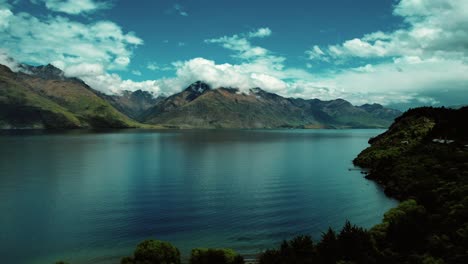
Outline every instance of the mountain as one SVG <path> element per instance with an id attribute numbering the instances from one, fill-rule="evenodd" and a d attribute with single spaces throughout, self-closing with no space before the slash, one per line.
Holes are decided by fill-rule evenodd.
<path id="1" fill-rule="evenodd" d="M 368 105 L 357 107 L 342 99 L 330 101 L 322 101 L 317 99 L 309 100 L 289 98 L 285 98 L 258 88 L 251 89 L 247 92 L 242 92 L 238 89 L 224 87 L 213 89 L 203 82 L 198 81 L 181 92 L 164 99 L 141 116 L 141 120 L 153 124 L 159 124 L 171 127 L 186 128 L 324 128 L 387 128 L 400 113 L 396 110 L 387 109 L 379 105 Z"/>
<path id="2" fill-rule="evenodd" d="M 118 111 L 108 102 L 100 97 L 97 92 L 78 79 L 65 77 L 61 70 L 51 65 L 34 67 L 36 66 L 21 65 L 22 71 L 17 73 L 13 72 L 6 66 L 0 65 L 0 128 L 35 128 L 39 129 L 46 128 L 120 128 L 137 127 L 139 124 Z"/>
<path id="3" fill-rule="evenodd" d="M 100 96 L 106 100 L 119 111 L 136 120 L 140 120 L 141 115 L 149 109 L 157 104 L 161 101 L 165 99 L 165 97 L 154 97 L 150 92 L 139 90 L 133 92 L 129 91 L 124 91 L 120 94 L 116 95 L 111 95 L 101 94 Z"/>

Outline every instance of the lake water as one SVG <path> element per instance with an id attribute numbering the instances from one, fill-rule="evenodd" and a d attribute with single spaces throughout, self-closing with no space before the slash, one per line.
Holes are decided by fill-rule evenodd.
<path id="1" fill-rule="evenodd" d="M 353 158 L 366 147 L 369 138 L 383 132 L 382 130 L 211 130 L 189 131 L 148 131 L 128 130 L 108 133 L 74 132 L 49 134 L 25 132 L 3 132 L 0 137 L 0 248 L 2 263 L 52 263 L 60 259 L 74 263 L 118 263 L 120 257 L 131 254 L 137 243 L 148 238 L 171 241 L 186 257 L 194 247 L 230 247 L 245 255 L 252 255 L 260 251 L 277 245 L 283 240 L 301 234 L 310 234 L 316 239 L 329 227 L 340 228 L 346 220 L 365 227 L 370 227 L 381 221 L 384 212 L 396 205 L 395 201 L 387 198 L 376 184 L 363 178 L 359 171 L 350 170 Z"/>

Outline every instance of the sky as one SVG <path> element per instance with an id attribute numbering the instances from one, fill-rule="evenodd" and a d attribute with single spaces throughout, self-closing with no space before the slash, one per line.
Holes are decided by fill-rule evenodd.
<path id="1" fill-rule="evenodd" d="M 19 71 L 18 62 L 36 65 L 51 64 L 63 70 L 67 76 L 80 78 L 93 88 L 110 94 L 128 90 L 146 90 L 158 95 L 170 95 L 180 91 L 197 80 L 205 81 L 213 87 L 234 87 L 246 92 L 255 87 L 289 97 L 329 100 L 343 98 L 355 104 L 376 103 L 401 108 L 423 105 L 453 105 L 468 104 L 468 0 L 337 0 L 317 1 L 295 0 L 282 1 L 252 0 L 225 1 L 215 0 L 159 0 L 155 1 L 105 0 L 0 0 L 0 63 Z"/>

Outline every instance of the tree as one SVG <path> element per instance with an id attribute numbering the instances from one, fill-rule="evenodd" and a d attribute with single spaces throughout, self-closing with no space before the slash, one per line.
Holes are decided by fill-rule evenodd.
<path id="1" fill-rule="evenodd" d="M 342 261 L 343 260 L 359 263 L 375 263 L 376 251 L 370 235 L 367 231 L 362 228 L 353 225 L 347 220 L 345 224 L 337 238 L 338 242 L 338 251 Z"/>
<path id="2" fill-rule="evenodd" d="M 313 242 L 310 236 L 299 236 L 289 241 L 284 241 L 281 245 L 279 250 L 268 250 L 259 256 L 258 260 L 260 264 L 312 264 L 315 257 L 315 251 L 314 247 Z"/>
<path id="3" fill-rule="evenodd" d="M 170 243 L 157 240 L 146 240 L 139 244 L 134 252 L 134 258 L 126 257 L 121 260 L 121 264 L 180 264 L 180 254 L 179 250 Z"/>
<path id="4" fill-rule="evenodd" d="M 244 258 L 231 249 L 208 249 L 196 248 L 198 249 L 193 249 L 191 253 L 190 264 L 244 264 Z"/>
<path id="5" fill-rule="evenodd" d="M 335 231 L 331 228 L 329 228 L 327 232 L 322 234 L 322 238 L 321 240 L 317 245 L 317 253 L 320 263 L 327 264 L 334 264 L 337 262 L 338 242 Z"/>

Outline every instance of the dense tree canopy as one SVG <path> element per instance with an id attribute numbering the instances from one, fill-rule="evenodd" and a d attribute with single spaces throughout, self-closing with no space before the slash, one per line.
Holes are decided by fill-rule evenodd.
<path id="1" fill-rule="evenodd" d="M 180 253 L 178 249 L 172 245 L 170 243 L 156 240 L 145 240 L 139 244 L 134 252 L 134 257 L 126 257 L 121 260 L 121 264 L 181 264 Z"/>

